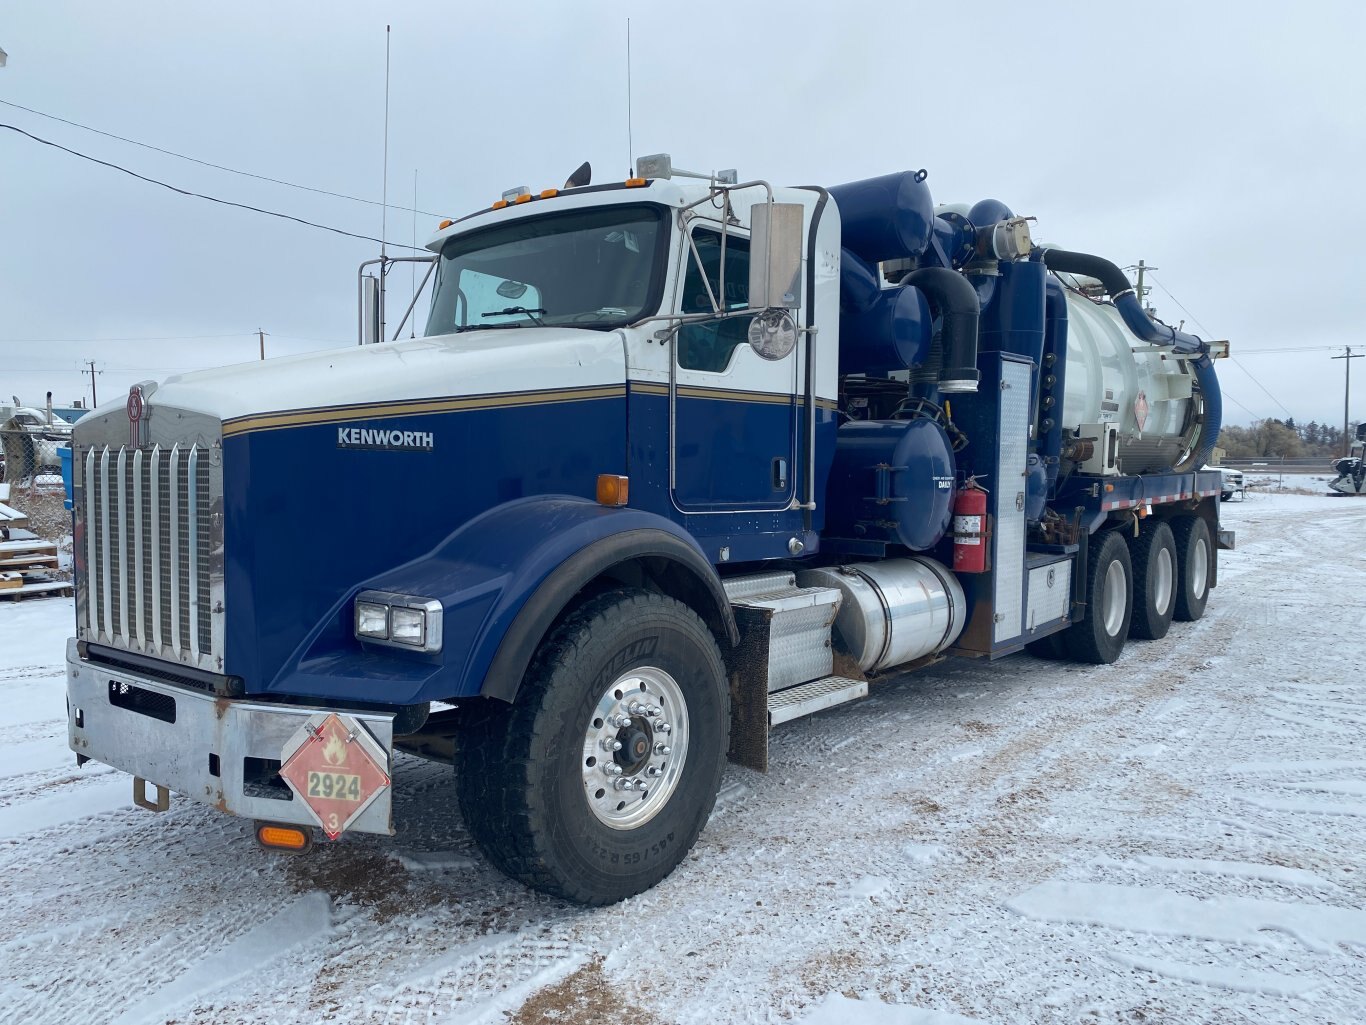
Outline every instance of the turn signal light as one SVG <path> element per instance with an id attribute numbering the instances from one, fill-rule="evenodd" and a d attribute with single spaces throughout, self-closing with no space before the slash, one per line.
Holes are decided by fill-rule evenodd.
<path id="1" fill-rule="evenodd" d="M 301 854 L 312 846 L 313 840 L 311 831 L 298 826 L 261 823 L 256 827 L 256 840 L 264 847 L 274 850 L 282 850 Z"/>
<path id="2" fill-rule="evenodd" d="M 611 507 L 627 506 L 629 493 L 629 482 L 628 477 L 619 475 L 603 474 L 598 476 L 596 490 L 596 499 L 599 504 Z"/>

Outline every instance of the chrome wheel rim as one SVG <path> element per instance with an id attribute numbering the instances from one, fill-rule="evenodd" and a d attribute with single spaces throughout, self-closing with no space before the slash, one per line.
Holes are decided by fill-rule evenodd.
<path id="1" fill-rule="evenodd" d="M 1191 548 L 1191 589 L 1196 600 L 1204 596 L 1208 579 L 1208 544 L 1202 537 Z"/>
<path id="2" fill-rule="evenodd" d="M 667 803 L 679 783 L 687 754 L 690 735 L 687 709 L 681 688 L 670 674 L 656 667 L 636 667 L 622 674 L 600 694 L 585 728 L 581 761 L 585 798 L 594 816 L 605 825 L 618 830 L 635 829 L 652 819 Z"/>
<path id="3" fill-rule="evenodd" d="M 1103 599 L 1102 620 L 1107 636 L 1117 636 L 1122 626 L 1127 608 L 1126 577 L 1123 565 L 1117 560 L 1111 562 L 1107 569 L 1102 589 Z"/>
<path id="4" fill-rule="evenodd" d="M 1153 598 L 1155 610 L 1159 616 L 1165 615 L 1171 605 L 1174 593 L 1174 578 L 1175 574 L 1171 550 L 1167 547 L 1162 547 L 1157 554 Z"/>

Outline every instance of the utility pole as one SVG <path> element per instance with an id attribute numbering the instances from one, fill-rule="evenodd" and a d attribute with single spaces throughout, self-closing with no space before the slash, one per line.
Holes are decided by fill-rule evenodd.
<path id="1" fill-rule="evenodd" d="M 1362 358 L 1364 354 L 1354 354 L 1351 346 L 1345 346 L 1345 355 L 1332 357 L 1332 359 L 1344 359 L 1346 374 L 1344 402 L 1343 440 L 1344 456 L 1350 456 L 1352 443 L 1349 433 L 1350 387 L 1350 359 L 1355 358 Z"/>
<path id="2" fill-rule="evenodd" d="M 1152 308 L 1145 300 L 1151 289 L 1144 284 L 1145 272 L 1159 270 L 1160 268 L 1152 267 L 1146 264 L 1144 260 L 1140 260 L 1136 266 L 1125 267 L 1125 270 L 1135 270 L 1137 273 L 1136 277 L 1135 294 L 1141 305 L 1146 311 L 1151 312 Z"/>
<path id="3" fill-rule="evenodd" d="M 264 361 L 265 357 L 264 346 L 264 338 L 266 333 L 262 330 L 258 328 L 258 333 L 260 360 Z"/>
<path id="4" fill-rule="evenodd" d="M 88 368 L 81 370 L 81 374 L 87 374 L 91 377 L 92 397 L 91 409 L 96 408 L 98 404 L 97 400 L 96 385 L 95 378 L 97 374 L 103 374 L 103 370 L 95 370 L 95 360 L 87 360 Z"/>

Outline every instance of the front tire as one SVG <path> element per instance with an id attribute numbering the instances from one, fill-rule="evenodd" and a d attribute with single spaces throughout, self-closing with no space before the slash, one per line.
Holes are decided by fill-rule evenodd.
<path id="1" fill-rule="evenodd" d="M 569 616 L 540 646 L 513 705 L 492 710 L 463 737 L 457 762 L 460 808 L 476 842 L 500 870 L 536 889 L 590 906 L 614 903 L 652 887 L 670 873 L 691 849 L 712 810 L 729 746 L 729 699 L 723 660 L 710 630 L 690 608 L 671 598 L 639 590 L 622 590 L 595 597 Z"/>
<path id="2" fill-rule="evenodd" d="M 1107 664 L 1115 662 L 1122 651 L 1129 632 L 1133 610 L 1132 565 L 1128 546 L 1118 532 L 1111 531 L 1091 538 L 1086 568 L 1087 606 L 1084 618 L 1062 632 L 1063 642 L 1070 657 L 1076 661 L 1093 664 Z"/>
<path id="3" fill-rule="evenodd" d="M 1209 582 L 1213 575 L 1215 554 L 1208 523 L 1204 518 L 1193 515 L 1183 515 L 1173 519 L 1171 524 L 1178 558 L 1179 580 L 1176 594 L 1175 619 L 1181 621 L 1196 621 L 1203 617 L 1209 594 Z"/>
<path id="4" fill-rule="evenodd" d="M 1130 629 L 1131 636 L 1143 639 L 1161 639 L 1169 630 L 1175 609 L 1178 558 L 1171 528 L 1165 522 L 1149 520 L 1136 538 L 1129 541 L 1134 580 L 1133 589 L 1133 616 Z"/>

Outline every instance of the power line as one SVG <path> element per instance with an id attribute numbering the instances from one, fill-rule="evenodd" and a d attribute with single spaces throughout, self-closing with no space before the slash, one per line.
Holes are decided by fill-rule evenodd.
<path id="1" fill-rule="evenodd" d="M 1241 408 L 1251 416 L 1257 419 L 1257 414 L 1241 403 L 1230 394 L 1221 386 L 1220 391 L 1222 398 L 1226 399 Z"/>
<path id="2" fill-rule="evenodd" d="M 395 209 L 441 218 L 447 215 L 382 202 L 300 184 L 218 164 L 102 130 L 9 101 L 0 99 L 0 104 L 111 139 L 210 168 L 266 182 L 340 199 L 376 206 L 391 206 Z"/>
<path id="3" fill-rule="evenodd" d="M 1194 324 L 1207 334 L 1212 335 L 1213 333 L 1202 324 L 1180 301 L 1169 289 L 1153 276 L 1150 275 L 1155 284 L 1157 284 L 1187 316 Z"/>
<path id="4" fill-rule="evenodd" d="M 1293 413 L 1275 396 L 1245 367 L 1231 358 L 1229 362 L 1235 365 L 1265 393 L 1268 397 L 1285 411 L 1287 415 L 1293 418 Z"/>
<path id="5" fill-rule="evenodd" d="M 120 165 L 105 161 L 37 136 L 13 125 L 0 123 L 0 128 L 8 129 L 41 144 L 57 149 L 77 157 L 117 171 L 188 197 L 199 198 L 215 203 L 259 213 L 352 238 L 407 249 L 414 248 L 402 243 L 386 243 L 381 239 L 352 232 L 287 214 L 183 189 L 159 180 L 142 175 Z"/>

